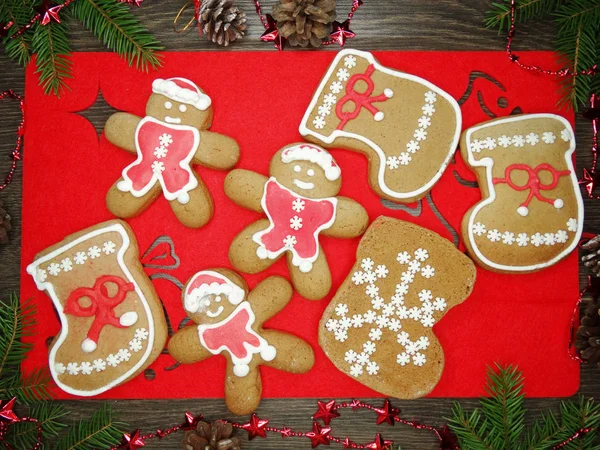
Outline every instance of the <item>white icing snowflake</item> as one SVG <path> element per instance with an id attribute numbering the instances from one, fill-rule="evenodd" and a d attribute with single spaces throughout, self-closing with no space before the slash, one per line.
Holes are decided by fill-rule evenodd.
<path id="1" fill-rule="evenodd" d="M 385 265 L 377 265 L 377 266 L 375 269 L 375 274 L 376 274 L 378 278 L 384 278 L 388 275 L 389 271 Z"/>
<path id="2" fill-rule="evenodd" d="M 425 99 L 426 103 L 435 103 L 437 99 L 437 94 L 431 91 L 429 91 L 425 93 Z"/>
<path id="3" fill-rule="evenodd" d="M 408 319 L 409 315 L 409 312 L 407 307 L 403 305 L 397 308 L 397 314 L 399 318 L 403 320 Z"/>
<path id="4" fill-rule="evenodd" d="M 37 268 L 36 273 L 36 280 L 41 283 L 45 282 L 47 279 L 47 271 L 40 268 Z"/>
<path id="5" fill-rule="evenodd" d="M 522 247 L 527 246 L 527 245 L 529 241 L 529 236 L 525 233 L 519 233 L 516 239 L 518 246 Z"/>
<path id="6" fill-rule="evenodd" d="M 423 336 L 419 338 L 417 342 L 419 349 L 424 350 L 428 348 L 430 344 L 429 338 L 425 336 Z"/>
<path id="7" fill-rule="evenodd" d="M 421 274 L 423 277 L 428 279 L 434 276 L 435 272 L 435 269 L 429 265 L 427 265 L 421 269 Z"/>
<path id="8" fill-rule="evenodd" d="M 384 301 L 381 297 L 370 295 L 372 299 L 371 301 L 372 305 L 375 310 L 379 310 L 383 307 L 384 303 Z M 367 287 L 367 293 L 369 296 L 369 287 L 371 286 Z"/>
<path id="9" fill-rule="evenodd" d="M 350 328 L 352 324 L 351 319 L 347 317 L 343 317 L 339 322 L 340 322 L 340 326 L 342 329 L 346 329 L 346 330 Z"/>
<path id="10" fill-rule="evenodd" d="M 64 272 L 68 272 L 72 270 L 73 266 L 72 260 L 70 258 L 66 258 L 61 261 L 61 270 Z"/>
<path id="11" fill-rule="evenodd" d="M 368 341 L 370 342 L 365 342 L 363 345 L 363 350 L 366 354 L 371 355 L 376 351 L 376 345 L 374 342 Z"/>
<path id="12" fill-rule="evenodd" d="M 95 259 L 101 256 L 101 249 L 97 246 L 93 246 L 88 249 L 88 255 L 91 259 Z"/>
<path id="13" fill-rule="evenodd" d="M 397 307 L 403 305 L 404 305 L 404 296 L 400 294 L 396 293 L 391 298 L 391 304 Z"/>
<path id="14" fill-rule="evenodd" d="M 487 238 L 492 242 L 496 242 L 500 241 L 501 237 L 501 233 L 496 229 L 492 229 L 494 230 L 489 230 L 487 234 Z"/>
<path id="15" fill-rule="evenodd" d="M 329 319 L 326 323 L 326 327 L 328 331 L 333 332 L 337 331 L 339 328 L 339 323 L 338 321 L 333 319 Z"/>
<path id="16" fill-rule="evenodd" d="M 120 361 L 119 357 L 111 353 L 106 358 L 106 362 L 109 366 L 114 367 L 118 366 L 120 362 Z"/>
<path id="17" fill-rule="evenodd" d="M 577 220 L 573 218 L 570 218 L 567 222 L 567 227 L 568 231 L 575 232 L 576 232 L 578 227 Z"/>
<path id="18" fill-rule="evenodd" d="M 351 376 L 356 377 L 360 377 L 358 376 L 362 375 L 363 371 L 362 365 L 358 364 L 356 364 L 351 366 L 350 371 Z"/>
<path id="19" fill-rule="evenodd" d="M 159 175 L 165 170 L 165 166 L 163 162 L 159 161 L 154 161 L 151 166 L 152 170 L 154 174 Z"/>
<path id="20" fill-rule="evenodd" d="M 283 240 L 283 243 L 286 248 L 294 248 L 295 244 L 296 246 L 297 241 L 296 237 L 291 235 L 287 235 Z"/>
<path id="21" fill-rule="evenodd" d="M 404 331 L 401 331 L 397 336 L 397 342 L 402 345 L 405 346 L 410 342 L 410 336 L 408 332 Z"/>
<path id="22" fill-rule="evenodd" d="M 71 363 L 68 363 L 66 369 L 69 375 L 76 375 L 78 374 L 80 369 L 79 368 L 78 364 L 73 362 L 69 362 Z"/>
<path id="23" fill-rule="evenodd" d="M 337 72 L 336 74 L 337 78 L 341 81 L 346 81 L 349 79 L 350 75 L 349 71 L 348 70 L 344 68 L 340 68 Z"/>
<path id="24" fill-rule="evenodd" d="M 370 283 L 375 283 L 377 276 L 375 273 L 376 272 L 369 271 L 367 272 L 366 272 L 364 276 L 365 278 L 365 282 Z"/>
<path id="25" fill-rule="evenodd" d="M 352 281 L 357 285 L 361 285 L 361 284 L 365 283 L 365 275 L 363 272 L 357 271 L 359 272 L 355 272 L 352 277 Z"/>
<path id="26" fill-rule="evenodd" d="M 551 246 L 555 245 L 556 242 L 555 235 L 554 233 L 545 233 L 544 236 L 544 245 L 548 245 Z"/>
<path id="27" fill-rule="evenodd" d="M 62 363 L 55 363 L 54 368 L 55 371 L 59 374 L 64 374 L 66 370 L 66 366 Z"/>
<path id="28" fill-rule="evenodd" d="M 356 360 L 357 356 L 358 356 L 356 352 L 352 350 L 348 350 L 345 354 L 345 361 L 350 364 L 354 363 Z"/>
<path id="29" fill-rule="evenodd" d="M 397 157 L 395 156 L 390 156 L 392 157 L 388 157 L 386 161 L 386 164 L 390 170 L 394 170 L 398 168 L 399 166 L 399 161 Z"/>
<path id="30" fill-rule="evenodd" d="M 408 265 L 408 271 L 411 273 L 415 274 L 420 271 L 421 267 L 421 263 L 415 259 L 415 260 L 410 261 Z"/>
<path id="31" fill-rule="evenodd" d="M 105 370 L 106 368 L 106 362 L 102 359 L 97 359 L 93 361 L 93 367 L 96 372 L 101 372 Z"/>
<path id="32" fill-rule="evenodd" d="M 472 152 L 479 153 L 483 150 L 485 146 L 483 141 L 476 139 L 473 142 L 472 140 L 470 147 Z"/>
<path id="33" fill-rule="evenodd" d="M 413 360 L 414 364 L 418 366 L 422 366 L 426 363 L 426 359 L 425 355 L 421 354 L 422 353 L 418 353 L 413 356 Z"/>
<path id="34" fill-rule="evenodd" d="M 484 142 L 485 149 L 486 148 L 490 150 L 494 150 L 497 146 L 495 138 L 487 137 Z"/>
<path id="35" fill-rule="evenodd" d="M 337 100 L 337 97 L 333 94 L 329 93 L 324 96 L 324 100 L 323 100 L 326 105 L 331 105 L 336 104 Z"/>
<path id="36" fill-rule="evenodd" d="M 148 338 L 149 334 L 149 332 L 144 328 L 137 328 L 135 332 L 135 338 L 139 340 L 145 340 Z"/>
<path id="37" fill-rule="evenodd" d="M 544 132 L 542 135 L 542 139 L 544 143 L 548 144 L 552 144 L 554 143 L 556 139 L 556 135 L 554 133 L 550 132 Z"/>
<path id="38" fill-rule="evenodd" d="M 566 142 L 570 141 L 571 139 L 571 133 L 566 128 L 561 131 L 561 139 Z"/>
<path id="39" fill-rule="evenodd" d="M 348 304 L 343 304 L 339 303 L 335 308 L 335 311 L 336 315 L 340 316 L 344 316 L 348 313 L 349 309 L 347 305 Z"/>
<path id="40" fill-rule="evenodd" d="M 566 243 L 568 239 L 568 233 L 564 230 L 558 230 L 555 237 L 557 243 Z"/>
<path id="41" fill-rule="evenodd" d="M 409 153 L 405 152 L 401 152 L 399 156 L 399 161 L 400 165 L 407 165 L 411 162 L 412 158 Z"/>
<path id="42" fill-rule="evenodd" d="M 534 234 L 530 237 L 530 240 L 531 244 L 537 247 L 538 247 L 544 243 L 544 236 L 542 235 L 539 232 Z"/>
<path id="43" fill-rule="evenodd" d="M 523 147 L 525 144 L 525 140 L 523 136 L 521 135 L 514 135 L 512 139 L 513 146 L 518 147 Z"/>
<path id="44" fill-rule="evenodd" d="M 361 314 L 354 314 L 351 320 L 352 322 L 352 326 L 355 328 L 359 328 L 363 326 L 364 320 Z"/>
<path id="45" fill-rule="evenodd" d="M 534 146 L 538 143 L 539 143 L 539 136 L 535 133 L 532 132 L 527 135 L 525 139 L 526 139 L 527 144 Z"/>
<path id="46" fill-rule="evenodd" d="M 421 302 L 432 300 L 433 298 L 432 292 L 430 290 L 422 289 L 418 294 L 418 296 Z"/>
<path id="47" fill-rule="evenodd" d="M 321 116 L 326 116 L 330 114 L 331 112 L 331 106 L 326 104 L 325 104 L 318 107 L 318 114 Z"/>
<path id="48" fill-rule="evenodd" d="M 380 328 L 372 328 L 369 333 L 369 338 L 374 341 L 380 340 L 383 332 L 382 331 Z"/>
<path id="49" fill-rule="evenodd" d="M 429 103 L 426 104 L 422 106 L 422 111 L 424 115 L 431 116 L 435 113 L 435 109 L 433 105 Z"/>
<path id="50" fill-rule="evenodd" d="M 120 349 L 117 354 L 117 358 L 118 357 L 120 361 L 129 361 L 131 354 L 127 349 Z"/>
<path id="51" fill-rule="evenodd" d="M 113 254 L 116 250 L 116 245 L 114 242 L 110 241 L 106 242 L 103 245 L 102 251 L 107 255 Z"/>
<path id="52" fill-rule="evenodd" d="M 416 129 L 413 136 L 417 141 L 421 141 L 425 140 L 427 136 L 427 132 L 426 130 L 422 128 L 417 128 L 419 129 Z"/>
<path id="53" fill-rule="evenodd" d="M 440 297 L 436 297 L 435 301 L 433 302 L 433 306 L 435 310 L 439 311 L 443 311 L 446 308 L 447 304 L 445 299 Z"/>
<path id="54" fill-rule="evenodd" d="M 58 276 L 58 275 L 61 271 L 61 267 L 60 265 L 56 263 L 53 263 L 49 265 L 47 269 L 48 273 L 53 276 Z"/>
<path id="55" fill-rule="evenodd" d="M 514 233 L 507 231 L 502 234 L 502 240 L 503 244 L 510 245 L 512 245 L 515 241 Z"/>
<path id="56" fill-rule="evenodd" d="M 140 351 L 142 349 L 142 345 L 140 341 L 136 339 L 134 339 L 129 342 L 129 350 L 136 352 Z"/>
<path id="57" fill-rule="evenodd" d="M 171 144 L 173 143 L 172 135 L 165 133 L 163 133 L 159 138 L 159 142 L 161 146 L 167 147 Z"/>
<path id="58" fill-rule="evenodd" d="M 356 65 L 356 57 L 352 55 L 349 55 L 344 58 L 344 65 L 345 67 L 350 69 L 355 67 Z"/>
<path id="59" fill-rule="evenodd" d="M 377 315 L 374 311 L 370 310 L 366 312 L 363 317 L 365 322 L 369 324 L 372 324 L 377 316 Z"/>
<path id="60" fill-rule="evenodd" d="M 433 314 L 434 310 L 433 304 L 431 302 L 427 301 L 425 303 L 424 301 L 421 307 L 422 310 L 424 315 L 429 315 Z"/>
<path id="61" fill-rule="evenodd" d="M 300 212 L 304 210 L 305 208 L 305 201 L 299 198 L 297 198 L 293 201 L 292 205 L 292 209 L 296 212 Z"/>
<path id="62" fill-rule="evenodd" d="M 406 283 L 402 283 L 397 285 L 396 286 L 396 293 L 400 295 L 405 295 L 407 294 L 409 289 L 407 284 Z"/>
<path id="63" fill-rule="evenodd" d="M 406 148 L 408 153 L 414 153 L 420 150 L 420 145 L 417 141 L 413 140 L 411 140 L 406 144 Z"/>
<path id="64" fill-rule="evenodd" d="M 347 340 L 348 335 L 346 330 L 341 328 L 335 331 L 335 339 L 341 342 L 343 342 Z"/>
<path id="65" fill-rule="evenodd" d="M 79 367 L 80 370 L 82 374 L 86 375 L 90 375 L 92 373 L 93 369 L 92 364 L 89 362 L 82 362 Z"/>
<path id="66" fill-rule="evenodd" d="M 366 271 L 370 271 L 373 269 L 374 265 L 374 263 L 372 259 L 370 258 L 366 258 L 361 261 L 361 265 L 362 269 Z"/>
<path id="67" fill-rule="evenodd" d="M 382 315 L 378 317 L 375 322 L 379 328 L 385 328 L 389 326 L 390 321 L 389 317 L 385 316 L 386 315 Z"/>
<path id="68" fill-rule="evenodd" d="M 379 365 L 375 362 L 369 362 L 367 365 L 366 369 L 369 375 L 377 375 L 379 371 Z"/>
<path id="69" fill-rule="evenodd" d="M 161 159 L 167 156 L 168 152 L 167 148 L 162 146 L 158 147 L 155 147 L 154 156 L 159 159 Z"/>
<path id="70" fill-rule="evenodd" d="M 501 135 L 497 140 L 498 145 L 499 145 L 504 148 L 507 148 L 512 142 L 512 141 L 511 137 L 505 135 Z"/>
<path id="71" fill-rule="evenodd" d="M 332 93 L 336 94 L 340 93 L 343 88 L 342 82 L 336 81 L 330 85 L 330 89 L 332 92 Z"/>
<path id="72" fill-rule="evenodd" d="M 367 353 L 363 352 L 362 352 L 357 355 L 357 363 L 358 363 L 364 366 L 365 365 L 370 361 L 370 357 Z"/>
<path id="73" fill-rule="evenodd" d="M 378 287 L 373 284 L 369 284 L 366 289 L 366 293 L 372 298 L 374 298 L 378 295 L 379 291 L 379 287 Z M 375 309 L 381 309 L 379 308 L 381 307 L 377 308 Z M 383 303 L 383 300 L 380 301 Z"/>
<path id="74" fill-rule="evenodd" d="M 300 230 L 301 229 L 303 225 L 302 222 L 303 222 L 302 218 L 298 217 L 299 216 L 295 216 L 290 219 L 290 228 L 291 228 L 296 231 Z"/>
<path id="75" fill-rule="evenodd" d="M 75 263 L 79 265 L 81 265 L 85 263 L 87 259 L 87 256 L 85 252 L 79 252 L 75 255 L 74 259 Z"/>
<path id="76" fill-rule="evenodd" d="M 486 232 L 486 226 L 480 222 L 478 222 L 474 224 L 472 230 L 475 235 L 480 236 L 484 235 Z"/>
<path id="77" fill-rule="evenodd" d="M 428 128 L 431 124 L 431 120 L 430 117 L 425 116 L 421 116 L 418 120 L 418 122 L 417 122 L 419 127 L 424 129 Z"/>
<path id="78" fill-rule="evenodd" d="M 396 260 L 401 264 L 406 264 L 411 260 L 411 256 L 408 252 L 404 251 L 405 252 L 398 253 Z"/>
<path id="79" fill-rule="evenodd" d="M 429 255 L 427 250 L 425 249 L 419 248 L 415 251 L 414 255 L 416 259 L 422 262 L 423 262 L 428 259 Z"/>
<path id="80" fill-rule="evenodd" d="M 323 117 L 321 116 L 316 116 L 312 122 L 316 129 L 323 129 L 325 126 L 325 121 Z"/>
<path id="81" fill-rule="evenodd" d="M 414 274 L 409 272 L 404 272 L 401 276 L 401 281 L 404 283 L 412 283 L 414 280 Z"/>
<path id="82" fill-rule="evenodd" d="M 417 308 L 416 306 L 409 309 L 409 318 L 415 320 L 419 320 L 421 317 L 422 312 L 421 312 L 420 308 Z"/>
<path id="83" fill-rule="evenodd" d="M 397 319 L 393 318 L 390 320 L 389 326 L 388 326 L 391 331 L 396 332 L 397 332 L 402 328 L 401 321 Z"/>
<path id="84" fill-rule="evenodd" d="M 398 365 L 404 366 L 410 363 L 411 359 L 410 355 L 406 354 L 408 353 L 403 352 L 403 353 L 397 355 L 397 359 L 396 361 Z"/>
<path id="85" fill-rule="evenodd" d="M 435 323 L 435 319 L 430 315 L 423 315 L 422 319 L 421 317 L 421 322 L 424 327 L 432 327 Z"/>

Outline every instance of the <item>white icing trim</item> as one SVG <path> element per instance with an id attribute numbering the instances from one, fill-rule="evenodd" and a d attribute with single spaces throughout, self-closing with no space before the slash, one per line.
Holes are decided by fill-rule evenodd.
<path id="1" fill-rule="evenodd" d="M 120 384 L 126 380 L 134 373 L 142 367 L 151 354 L 154 343 L 154 322 L 148 302 L 124 261 L 124 256 L 131 243 L 126 230 L 119 222 L 103 228 L 94 230 L 72 241 L 31 263 L 25 270 L 33 277 L 37 287 L 41 291 L 47 291 L 59 315 L 61 326 L 61 330 L 55 343 L 52 347 L 49 354 L 49 364 L 51 374 L 58 387 L 69 394 L 83 396 L 94 396 L 106 391 Z M 119 265 L 129 282 L 133 283 L 135 291 L 141 302 L 147 317 L 149 333 L 148 340 L 148 347 L 138 362 L 128 371 L 104 386 L 93 390 L 82 390 L 73 388 L 61 382 L 55 369 L 56 353 L 65 341 L 69 331 L 68 321 L 60 301 L 51 282 L 38 279 L 37 274 L 40 265 L 70 250 L 79 244 L 95 237 L 116 231 L 122 237 L 123 243 L 117 254 L 117 260 Z"/>
<path id="2" fill-rule="evenodd" d="M 184 297 L 184 309 L 188 312 L 193 313 L 202 312 L 206 310 L 210 304 L 208 300 L 208 305 L 203 303 L 204 296 L 213 295 L 227 295 L 230 304 L 237 305 L 243 301 L 245 297 L 245 291 L 231 280 L 223 275 L 214 271 L 207 270 L 198 272 L 189 280 Z M 200 286 L 195 288 L 190 291 L 189 289 L 197 278 L 206 275 L 220 279 L 225 283 L 223 285 L 216 282 L 209 284 L 204 283 Z"/>
<path id="3" fill-rule="evenodd" d="M 575 233 L 578 227 L 576 219 L 570 218 L 566 223 L 566 229 L 559 229 L 555 232 L 542 233 L 538 232 L 531 234 L 522 232 L 504 231 L 496 229 L 489 229 L 483 224 L 478 222 L 473 225 L 472 233 L 479 237 L 484 236 L 492 243 L 499 243 L 516 247 L 525 247 L 531 244 L 536 247 L 543 246 L 552 246 L 558 244 L 565 244 L 570 238 L 568 232 Z"/>
<path id="4" fill-rule="evenodd" d="M 573 131 L 569 122 L 563 117 L 553 114 L 529 114 L 525 116 L 514 116 L 473 127 L 467 130 L 466 137 L 468 160 L 469 165 L 475 167 L 485 167 L 486 171 L 487 188 L 490 196 L 476 204 L 471 213 L 468 221 L 467 234 L 471 247 L 479 260 L 489 267 L 499 270 L 514 272 L 523 272 L 537 270 L 551 266 L 563 258 L 576 248 L 582 233 L 584 212 L 582 199 L 579 189 L 572 158 L 576 146 Z M 570 245 L 557 255 L 547 262 L 520 266 L 511 266 L 493 262 L 484 255 L 477 246 L 473 233 L 473 228 L 476 216 L 482 208 L 493 202 L 496 198 L 492 172 L 494 162 L 492 158 L 486 157 L 476 160 L 471 149 L 471 137 L 476 131 L 501 124 L 540 118 L 545 118 L 557 120 L 564 124 L 565 128 L 561 134 L 566 137 L 566 130 L 571 137 L 569 149 L 564 153 L 565 161 L 569 170 L 574 193 L 577 203 L 578 212 L 576 233 Z"/>
<path id="5" fill-rule="evenodd" d="M 299 144 L 285 149 L 281 154 L 282 162 L 287 163 L 295 161 L 308 161 L 317 164 L 324 170 L 326 178 L 330 181 L 335 181 L 340 177 L 341 171 L 330 153 L 325 149 L 308 144 Z"/>
<path id="6" fill-rule="evenodd" d="M 526 135 L 518 135 L 508 136 L 504 134 L 496 137 L 488 136 L 484 139 L 475 139 L 470 144 L 470 151 L 477 153 L 486 150 L 492 151 L 499 147 L 505 149 L 509 147 L 516 149 L 522 149 L 526 146 L 534 147 L 539 144 L 544 145 L 553 145 L 558 137 L 551 131 L 546 132 L 538 133 L 531 132 Z M 563 129 L 561 133 L 561 138 L 566 142 L 570 140 L 570 133 L 567 129 Z"/>
<path id="7" fill-rule="evenodd" d="M 305 113 L 299 128 L 300 134 L 304 136 L 310 135 L 328 144 L 332 144 L 337 137 L 346 137 L 356 139 L 370 146 L 378 154 L 380 161 L 378 179 L 379 188 L 386 194 L 393 198 L 400 199 L 407 199 L 419 196 L 429 190 L 441 177 L 458 145 L 462 123 L 462 118 L 460 108 L 456 100 L 447 93 L 428 81 L 416 76 L 396 71 L 385 67 L 378 63 L 371 53 L 352 49 L 343 49 L 338 53 L 321 82 Z M 334 130 L 330 136 L 326 136 L 320 133 L 310 130 L 307 125 L 312 111 L 339 61 L 347 55 L 353 55 L 365 58 L 379 70 L 387 74 L 419 83 L 443 97 L 450 103 L 456 114 L 456 125 L 455 132 L 446 157 L 437 173 L 425 184 L 416 190 L 409 192 L 398 192 L 391 189 L 385 184 L 384 173 L 386 169 L 386 156 L 382 149 L 374 142 L 365 136 L 340 130 Z"/>
<path id="8" fill-rule="evenodd" d="M 201 92 L 195 83 L 185 78 L 175 77 L 176 78 L 162 79 L 155 79 L 152 84 L 152 89 L 153 93 L 163 95 L 170 99 L 181 103 L 185 103 L 193 106 L 200 110 L 206 110 L 211 104 L 211 98 L 207 95 Z M 173 80 L 177 80 L 190 85 L 195 88 L 194 90 L 183 88 L 177 85 Z"/>

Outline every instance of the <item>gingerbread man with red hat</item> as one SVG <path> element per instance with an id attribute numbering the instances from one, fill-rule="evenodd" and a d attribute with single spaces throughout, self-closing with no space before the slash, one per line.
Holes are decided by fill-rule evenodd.
<path id="1" fill-rule="evenodd" d="M 271 160 L 269 171 L 270 178 L 254 172 L 238 169 L 229 173 L 225 181 L 225 194 L 237 204 L 247 209 L 267 214 L 267 218 L 255 222 L 239 233 L 230 246 L 229 258 L 233 266 L 240 271 L 253 274 L 265 270 L 286 253 L 293 287 L 306 299 L 317 300 L 324 298 L 331 289 L 331 276 L 327 261 L 319 242 L 319 234 L 341 238 L 352 238 L 362 235 L 368 224 L 368 215 L 365 209 L 355 201 L 338 195 L 341 185 L 341 170 L 329 152 L 315 144 L 299 143 L 286 146 L 277 152 Z"/>
<path id="2" fill-rule="evenodd" d="M 122 171 L 122 176 L 110 189 L 107 195 L 107 207 L 115 215 L 122 218 L 130 218 L 141 214 L 162 193 L 169 202 L 173 211 L 181 223 L 191 228 L 203 227 L 212 217 L 214 209 L 212 198 L 206 186 L 190 166 L 196 164 L 218 170 L 228 170 L 234 167 L 239 158 L 239 145 L 231 138 L 208 130 L 211 126 L 213 115 L 211 98 L 192 82 L 182 78 L 154 79 L 151 95 L 146 105 L 146 116 L 142 118 L 128 113 L 120 112 L 113 114 L 105 124 L 105 137 L 113 144 L 137 155 L 137 159 Z"/>

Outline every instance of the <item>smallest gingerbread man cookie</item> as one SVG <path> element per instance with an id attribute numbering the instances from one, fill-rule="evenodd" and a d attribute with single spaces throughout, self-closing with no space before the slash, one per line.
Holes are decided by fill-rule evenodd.
<path id="1" fill-rule="evenodd" d="M 183 288 L 183 302 L 185 311 L 197 326 L 189 326 L 177 332 L 169 342 L 169 353 L 179 362 L 186 364 L 197 363 L 214 355 L 223 354 L 227 360 L 227 371 L 225 385 L 225 396 L 227 407 L 235 414 L 242 415 L 252 413 L 260 403 L 262 387 L 259 365 L 265 365 L 292 373 L 304 373 L 311 369 L 314 363 L 313 349 L 304 340 L 287 333 L 263 328 L 263 323 L 279 312 L 291 299 L 293 292 L 291 286 L 285 279 L 276 276 L 265 279 L 250 292 L 244 280 L 234 272 L 226 269 L 198 271 Z"/>

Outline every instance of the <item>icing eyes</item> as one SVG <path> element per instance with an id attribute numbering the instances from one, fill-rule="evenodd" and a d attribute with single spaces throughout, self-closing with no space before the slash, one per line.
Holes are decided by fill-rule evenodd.
<path id="1" fill-rule="evenodd" d="M 294 170 L 296 173 L 300 173 L 302 169 L 300 165 L 296 165 L 294 166 Z"/>
<path id="2" fill-rule="evenodd" d="M 187 111 L 187 106 L 183 104 L 181 104 L 178 109 L 179 109 L 179 111 L 183 113 Z"/>
<path id="3" fill-rule="evenodd" d="M 171 109 L 173 105 L 172 104 L 170 101 L 166 101 L 164 104 L 165 109 Z"/>
<path id="4" fill-rule="evenodd" d="M 312 169 L 308 169 L 307 174 L 307 175 L 312 177 L 313 176 L 315 175 L 315 171 Z"/>
<path id="5" fill-rule="evenodd" d="M 215 296 L 214 300 L 216 301 L 214 302 L 220 302 L 221 300 L 221 296 L 217 296 L 219 295 Z"/>

